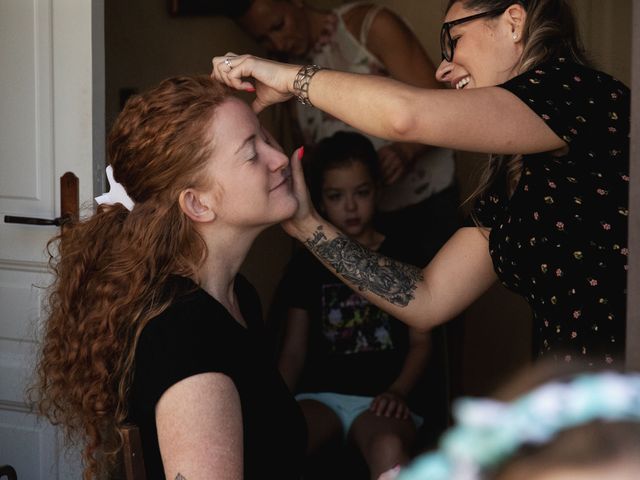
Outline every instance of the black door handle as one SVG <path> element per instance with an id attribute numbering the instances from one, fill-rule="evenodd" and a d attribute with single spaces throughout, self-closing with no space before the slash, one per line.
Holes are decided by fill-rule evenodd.
<path id="1" fill-rule="evenodd" d="M 23 224 L 33 225 L 48 226 L 59 226 L 66 222 L 66 221 L 70 219 L 70 216 L 66 216 L 60 217 L 53 219 L 47 219 L 30 217 L 26 217 L 5 215 L 4 220 L 5 223 Z"/>
<path id="2" fill-rule="evenodd" d="M 46 219 L 40 218 L 4 215 L 4 223 L 22 224 L 42 226 L 62 226 L 68 222 L 78 218 L 79 212 L 79 198 L 78 178 L 71 172 L 67 172 L 60 177 L 60 192 L 61 216 L 53 219 Z"/>

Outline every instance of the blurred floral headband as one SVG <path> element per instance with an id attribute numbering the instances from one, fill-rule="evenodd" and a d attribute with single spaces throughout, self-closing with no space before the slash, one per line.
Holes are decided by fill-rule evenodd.
<path id="1" fill-rule="evenodd" d="M 498 465 L 526 444 L 539 445 L 548 441 L 561 431 L 597 420 L 612 421 L 640 421 L 640 374 L 625 374 L 609 372 L 590 374 L 582 374 L 565 383 L 557 382 L 542 385 L 512 402 L 507 403 L 486 399 L 460 399 L 454 406 L 454 415 L 457 425 L 443 435 L 438 451 L 421 456 L 398 475 L 398 480 L 477 480 L 482 478 L 483 471 Z"/>
<path id="2" fill-rule="evenodd" d="M 95 198 L 95 201 L 100 205 L 104 204 L 109 205 L 113 205 L 116 203 L 120 203 L 130 211 L 134 208 L 135 203 L 129 196 L 123 186 L 114 179 L 113 170 L 112 166 L 108 165 L 106 168 L 106 173 L 110 189 L 109 191 Z"/>

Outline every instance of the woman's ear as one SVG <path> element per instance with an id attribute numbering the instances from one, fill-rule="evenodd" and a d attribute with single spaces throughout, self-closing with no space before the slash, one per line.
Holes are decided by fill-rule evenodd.
<path id="1" fill-rule="evenodd" d="M 523 6 L 517 3 L 515 3 L 506 9 L 505 17 L 508 21 L 512 37 L 514 41 L 519 41 L 522 37 L 522 33 L 524 26 L 526 18 L 527 13 Z"/>
<path id="2" fill-rule="evenodd" d="M 179 200 L 179 204 L 183 212 L 193 221 L 203 223 L 215 220 L 216 215 L 206 198 L 203 197 L 196 189 L 189 188 L 180 192 Z"/>

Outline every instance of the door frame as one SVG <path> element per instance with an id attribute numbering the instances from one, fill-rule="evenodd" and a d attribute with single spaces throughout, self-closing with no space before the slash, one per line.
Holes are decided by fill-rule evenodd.
<path id="1" fill-rule="evenodd" d="M 634 0 L 632 18 L 631 81 L 631 125 L 630 148 L 630 181 L 629 204 L 629 264 L 627 290 L 627 308 L 626 363 L 627 369 L 640 371 L 640 0 Z"/>

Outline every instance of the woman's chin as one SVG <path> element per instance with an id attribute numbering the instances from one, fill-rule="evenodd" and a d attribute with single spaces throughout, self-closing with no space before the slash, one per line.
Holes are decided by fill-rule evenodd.
<path id="1" fill-rule="evenodd" d="M 288 201 L 288 205 L 283 208 L 283 213 L 282 217 L 280 221 L 290 220 L 298 211 L 299 203 L 296 198 L 292 196 Z"/>

